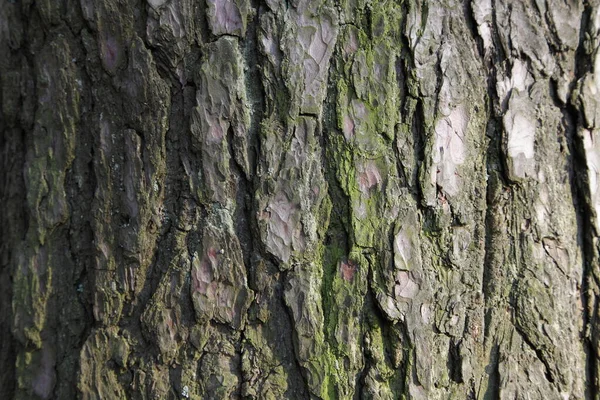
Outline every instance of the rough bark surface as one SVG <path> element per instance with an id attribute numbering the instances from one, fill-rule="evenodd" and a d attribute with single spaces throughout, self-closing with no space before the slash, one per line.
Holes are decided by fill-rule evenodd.
<path id="1" fill-rule="evenodd" d="M 598 399 L 600 364 L 600 3 L 581 0 L 386 0 L 204 0 L 4 0 L 0 2 L 0 204 L 0 399 L 281 399 Z"/>

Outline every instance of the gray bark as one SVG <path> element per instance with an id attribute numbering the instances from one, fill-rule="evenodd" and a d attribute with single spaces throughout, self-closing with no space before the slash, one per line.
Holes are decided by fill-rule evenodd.
<path id="1" fill-rule="evenodd" d="M 221 399 L 231 398 L 264 399 L 599 399 L 600 358 L 600 4 L 596 1 L 453 0 L 441 1 L 295 0 L 291 1 L 193 0 L 3 0 L 0 4 L 0 170 L 0 398 L 29 399 Z"/>

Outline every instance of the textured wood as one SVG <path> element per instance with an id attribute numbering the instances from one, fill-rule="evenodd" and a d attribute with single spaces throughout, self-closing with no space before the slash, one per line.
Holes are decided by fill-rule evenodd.
<path id="1" fill-rule="evenodd" d="M 452 0 L 438 1 L 296 0 L 292 1 L 196 0 L 20 0 L 0 2 L 1 245 L 0 250 L 0 398 L 31 399 L 230 399 L 362 399 L 598 399 L 599 378 L 600 212 L 600 7 L 597 1 Z"/>

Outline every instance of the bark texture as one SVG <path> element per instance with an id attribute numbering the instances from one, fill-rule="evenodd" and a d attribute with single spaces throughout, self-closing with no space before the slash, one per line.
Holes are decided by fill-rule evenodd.
<path id="1" fill-rule="evenodd" d="M 600 5 L 597 0 L 387 0 L 146 0 L 1 0 L 0 5 L 0 171 L 0 398 L 29 399 L 567 399 L 598 398 L 600 371 Z"/>

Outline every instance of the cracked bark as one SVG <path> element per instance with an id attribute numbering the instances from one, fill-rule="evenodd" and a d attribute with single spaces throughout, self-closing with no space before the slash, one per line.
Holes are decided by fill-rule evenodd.
<path id="1" fill-rule="evenodd" d="M 600 55 L 600 6 L 594 1 L 447 0 L 443 2 L 340 0 L 296 1 L 192 0 L 60 0 L 0 2 L 1 197 L 0 298 L 0 398 L 31 399 L 112 398 L 469 399 L 598 398 L 600 371 L 600 140 Z"/>

